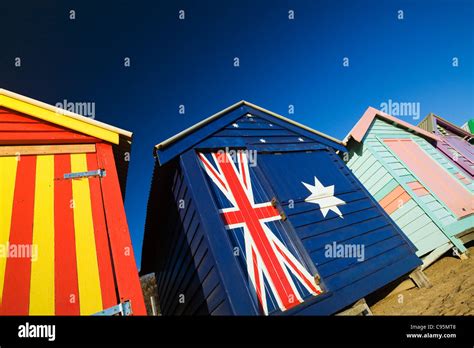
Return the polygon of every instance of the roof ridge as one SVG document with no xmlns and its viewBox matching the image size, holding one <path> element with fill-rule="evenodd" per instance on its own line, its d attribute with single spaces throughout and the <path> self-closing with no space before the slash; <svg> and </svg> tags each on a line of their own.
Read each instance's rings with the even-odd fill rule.
<svg viewBox="0 0 474 348">
<path fill-rule="evenodd" d="M 204 119 L 190 127 L 187 128 L 167 139 L 155 145 L 155 149 L 163 149 L 177 141 L 182 138 L 190 134 L 233 110 L 243 105 L 247 106 L 277 118 L 298 127 L 327 139 L 341 145 L 345 145 L 346 144 L 342 141 L 326 134 L 318 131 L 308 126 L 302 124 L 291 119 L 259 106 L 245 100 L 242 100 Z"/>
</svg>

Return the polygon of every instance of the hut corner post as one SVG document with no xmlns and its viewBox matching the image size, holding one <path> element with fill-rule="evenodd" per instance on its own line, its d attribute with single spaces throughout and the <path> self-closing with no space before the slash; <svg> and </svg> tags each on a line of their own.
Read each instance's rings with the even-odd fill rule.
<svg viewBox="0 0 474 348">
<path fill-rule="evenodd" d="M 422 267 L 419 267 L 413 271 L 409 274 L 409 278 L 415 283 L 418 288 L 431 288 L 432 286 L 428 278 L 423 272 L 421 268 Z"/>
<path fill-rule="evenodd" d="M 349 308 L 336 314 L 338 316 L 372 316 L 373 314 L 366 302 L 364 297 L 355 303 Z"/>
</svg>

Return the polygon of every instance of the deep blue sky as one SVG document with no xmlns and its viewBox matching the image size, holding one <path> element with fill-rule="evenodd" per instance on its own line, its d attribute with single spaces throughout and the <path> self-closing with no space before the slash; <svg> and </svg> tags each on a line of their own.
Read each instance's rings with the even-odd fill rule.
<svg viewBox="0 0 474 348">
<path fill-rule="evenodd" d="M 422 117 L 432 111 L 460 125 L 474 115 L 474 32 L 473 28 L 474 4 L 473 0 L 387 1 L 303 1 L 254 0 L 250 1 L 138 1 L 27 1 L 0 2 L 0 86 L 36 99 L 53 104 L 63 100 L 96 102 L 96 119 L 135 132 L 127 190 L 126 209 L 136 255 L 139 263 L 148 195 L 153 165 L 152 149 L 155 144 L 208 116 L 242 99 L 287 116 L 340 139 L 344 137 L 368 106 L 379 107 L 384 101 L 420 102 Z M 22 68 L 14 68 L 14 57 L 22 57 Z M 123 57 L 131 57 L 131 68 L 123 67 Z M 342 67 L 343 56 L 350 58 L 350 68 Z M 178 20 L 179 9 L 186 10 L 186 20 Z M 186 106 L 186 115 L 177 113 L 180 103 Z M 69 20 L 69 9 L 76 10 L 76 20 Z M 240 68 L 233 67 L 233 57 L 240 57 Z M 459 57 L 459 67 L 452 68 L 452 57 Z M 295 105 L 295 115 L 288 115 L 288 104 Z M 397 10 L 404 10 L 404 20 L 397 20 Z M 289 9 L 295 10 L 295 20 L 288 20 Z M 411 124 L 418 122 L 406 117 Z"/>
</svg>

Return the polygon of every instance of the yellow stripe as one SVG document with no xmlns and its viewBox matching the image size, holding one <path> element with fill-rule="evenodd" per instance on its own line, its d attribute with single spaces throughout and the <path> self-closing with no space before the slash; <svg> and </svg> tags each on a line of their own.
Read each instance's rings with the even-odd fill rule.
<svg viewBox="0 0 474 348">
<path fill-rule="evenodd" d="M 37 156 L 34 207 L 33 240 L 33 247 L 36 252 L 36 257 L 32 258 L 31 269 L 30 300 L 29 311 L 30 315 L 55 315 L 55 300 L 54 296 L 55 290 L 54 243 L 54 155 L 44 155 L 42 156 Z"/>
<path fill-rule="evenodd" d="M 94 137 L 110 142 L 114 144 L 119 144 L 119 134 L 107 129 L 64 115 L 58 112 L 54 112 L 5 95 L 0 95 L 0 105 L 26 114 L 76 131 Z"/>
<path fill-rule="evenodd" d="M 6 250 L 10 235 L 11 222 L 14 194 L 17 166 L 17 157 L 0 157 L 0 248 L 3 252 L 0 256 L 0 305 L 1 307 L 6 263 Z"/>
<path fill-rule="evenodd" d="M 102 311 L 102 300 L 99 273 L 95 241 L 89 182 L 87 178 L 73 179 L 72 184 L 74 204 L 74 217 L 77 263 L 80 310 L 81 315 L 87 315 Z M 86 154 L 71 154 L 71 172 L 84 172 L 88 170 L 87 165 Z"/>
</svg>

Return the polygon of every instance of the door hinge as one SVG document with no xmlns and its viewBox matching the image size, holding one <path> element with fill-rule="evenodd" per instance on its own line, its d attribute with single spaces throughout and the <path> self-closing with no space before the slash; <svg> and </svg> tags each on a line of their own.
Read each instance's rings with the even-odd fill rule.
<svg viewBox="0 0 474 348">
<path fill-rule="evenodd" d="M 64 179 L 74 179 L 92 177 L 105 177 L 106 175 L 106 170 L 104 169 L 98 169 L 98 170 L 83 172 L 68 173 L 64 174 Z"/>
<path fill-rule="evenodd" d="M 116 316 L 114 315 L 128 316 L 132 315 L 132 313 L 131 302 L 127 300 L 115 306 L 106 309 L 96 313 L 92 315 L 97 316 Z"/>
</svg>

